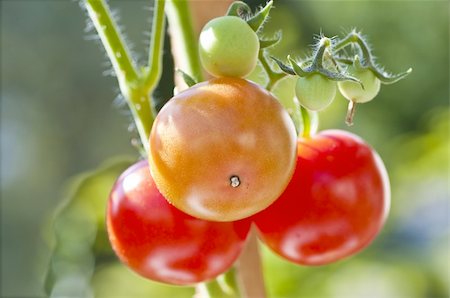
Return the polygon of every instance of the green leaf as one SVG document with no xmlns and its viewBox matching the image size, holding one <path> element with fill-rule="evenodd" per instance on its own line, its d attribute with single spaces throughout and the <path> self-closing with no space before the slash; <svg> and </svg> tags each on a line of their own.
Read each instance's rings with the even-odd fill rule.
<svg viewBox="0 0 450 298">
<path fill-rule="evenodd" d="M 404 78 L 412 72 L 412 68 L 410 68 L 404 72 L 403 72 L 399 74 L 390 74 L 377 67 L 373 66 L 369 67 L 369 68 L 380 81 L 384 84 L 391 84 L 395 83 Z"/>
<path fill-rule="evenodd" d="M 109 194 L 115 181 L 122 172 L 132 164 L 135 159 L 122 157 L 108 161 L 94 171 L 76 176 L 69 184 L 66 198 L 57 209 L 52 221 L 54 243 L 45 284 L 46 292 L 52 297 L 70 296 L 83 297 L 91 297 L 90 281 L 96 266 L 117 260 L 109 244 L 105 224 L 106 207 Z"/>
<path fill-rule="evenodd" d="M 247 21 L 249 25 L 255 32 L 258 31 L 266 20 L 273 5 L 273 1 L 271 0 L 254 16 Z"/>
<path fill-rule="evenodd" d="M 282 71 L 288 74 L 292 75 L 296 75 L 296 74 L 293 69 L 293 68 L 285 64 L 280 60 L 279 59 L 272 56 L 271 55 L 271 59 L 275 61 Z"/>
<path fill-rule="evenodd" d="M 234 1 L 229 7 L 229 8 L 226 15 L 229 16 L 233 16 L 242 17 L 247 14 L 250 14 L 251 12 L 251 8 L 245 3 L 241 1 Z"/>
<path fill-rule="evenodd" d="M 317 72 L 323 75 L 329 79 L 335 81 L 352 81 L 360 84 L 363 89 L 364 89 L 364 87 L 359 79 L 356 78 L 348 75 L 344 73 L 332 72 L 326 69 L 320 68 Z"/>
<path fill-rule="evenodd" d="M 175 70 L 181 75 L 184 81 L 188 86 L 188 87 L 192 87 L 194 85 L 198 83 L 194 78 L 182 70 L 180 69 Z"/>
<path fill-rule="evenodd" d="M 288 59 L 291 65 L 293 70 L 298 76 L 303 77 L 307 76 L 310 72 L 307 70 L 302 69 L 300 65 L 299 65 L 289 56 L 288 55 Z"/>
<path fill-rule="evenodd" d="M 275 45 L 276 44 L 281 40 L 282 36 L 282 35 L 281 31 L 279 31 L 275 34 L 274 38 L 264 40 L 260 40 L 260 49 L 264 49 Z"/>
</svg>

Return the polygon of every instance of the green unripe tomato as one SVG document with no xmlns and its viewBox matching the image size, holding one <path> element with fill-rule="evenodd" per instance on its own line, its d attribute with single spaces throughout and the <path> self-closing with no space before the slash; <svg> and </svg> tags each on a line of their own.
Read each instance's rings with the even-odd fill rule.
<svg viewBox="0 0 450 298">
<path fill-rule="evenodd" d="M 364 103 L 370 101 L 379 93 L 380 87 L 380 81 L 374 74 L 371 70 L 367 69 L 363 69 L 357 70 L 354 66 L 350 66 L 347 71 L 352 76 L 358 79 L 363 83 L 364 89 L 362 87 L 359 83 L 351 81 L 344 81 L 338 82 L 338 86 L 339 90 L 343 96 L 347 99 L 356 103 Z"/>
<path fill-rule="evenodd" d="M 245 21 L 238 17 L 234 16 L 222 16 L 209 21 L 202 30 L 199 39 L 199 53 L 201 62 L 206 71 L 212 75 L 218 77 L 244 77 L 252 72 L 257 64 L 259 48 L 259 40 L 256 33 L 252 29 Z"/>
<path fill-rule="evenodd" d="M 314 111 L 319 111 L 325 108 L 330 105 L 334 98 L 336 94 L 336 83 L 319 74 L 314 74 L 307 77 L 298 77 L 295 88 L 295 92 L 300 104 L 309 110 Z"/>
</svg>

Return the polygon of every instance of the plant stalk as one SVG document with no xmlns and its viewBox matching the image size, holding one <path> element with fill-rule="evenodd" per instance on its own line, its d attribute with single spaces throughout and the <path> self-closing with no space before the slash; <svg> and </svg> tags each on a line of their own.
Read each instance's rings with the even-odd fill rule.
<svg viewBox="0 0 450 298">
<path fill-rule="evenodd" d="M 115 71 L 121 92 L 128 104 L 132 113 L 143 147 L 147 152 L 148 148 L 148 141 L 154 117 L 151 111 L 149 90 L 143 87 L 141 77 L 121 35 L 108 7 L 105 0 L 85 0 L 86 7 L 90 18 L 94 25 Z"/>
<path fill-rule="evenodd" d="M 265 87 L 267 90 L 272 91 L 275 87 L 278 82 L 286 76 L 286 74 L 284 73 L 275 72 L 270 65 L 264 53 L 264 50 L 260 50 L 258 56 L 261 65 L 266 73 L 268 79 L 268 83 Z"/>
<path fill-rule="evenodd" d="M 300 106 L 301 113 L 302 117 L 303 125 L 302 137 L 305 138 L 309 138 L 311 135 L 311 120 L 310 115 L 308 110 L 302 106 Z"/>
<path fill-rule="evenodd" d="M 253 225 L 252 227 L 247 244 L 240 256 L 236 266 L 238 273 L 238 284 L 241 291 L 242 297 L 249 298 L 266 298 L 266 292 L 264 279 L 262 271 L 262 264 L 258 244 L 259 246 L 256 229 Z"/>
<path fill-rule="evenodd" d="M 153 18 L 152 25 L 152 30 L 150 44 L 149 57 L 148 66 L 144 75 L 144 81 L 143 83 L 146 89 L 152 92 L 161 77 L 162 71 L 162 52 L 164 44 L 165 22 L 165 16 L 164 12 L 165 6 L 165 0 L 155 0 L 155 14 Z"/>
<path fill-rule="evenodd" d="M 169 23 L 169 27 L 172 45 L 172 53 L 175 61 L 176 68 L 180 69 L 192 77 L 198 82 L 202 81 L 203 77 L 198 52 L 198 47 L 197 38 L 194 31 L 189 4 L 189 1 L 183 0 L 168 0 L 166 6 L 166 12 Z M 176 84 L 179 91 L 186 88 L 186 85 L 180 79 L 176 79 Z"/>
</svg>

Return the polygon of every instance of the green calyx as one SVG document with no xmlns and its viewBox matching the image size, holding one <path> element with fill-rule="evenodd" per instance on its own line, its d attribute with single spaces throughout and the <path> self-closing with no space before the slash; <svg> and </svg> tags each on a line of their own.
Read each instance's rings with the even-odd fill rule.
<svg viewBox="0 0 450 298">
<path fill-rule="evenodd" d="M 188 87 L 191 87 L 198 83 L 198 81 L 194 78 L 182 70 L 180 69 L 176 69 L 176 71 L 182 78 L 185 83 Z"/>
<path fill-rule="evenodd" d="M 245 3 L 241 1 L 234 1 L 230 6 L 228 10 L 226 15 L 231 16 L 236 16 L 246 20 L 250 27 L 256 32 L 259 30 L 267 19 L 268 16 L 273 5 L 273 1 L 271 0 L 265 6 L 260 9 L 252 16 L 252 12 L 250 7 Z"/>
<path fill-rule="evenodd" d="M 334 55 L 336 55 L 336 60 L 340 63 L 349 65 L 353 64 L 357 67 L 368 69 L 379 79 L 382 84 L 392 84 L 404 78 L 412 72 L 412 67 L 403 72 L 396 74 L 389 73 L 385 71 L 384 67 L 376 63 L 374 57 L 366 39 L 361 33 L 354 29 L 341 40 L 337 41 L 334 47 Z M 344 56 L 339 56 L 339 52 L 350 45 L 356 45 L 358 52 L 354 59 Z"/>
<path fill-rule="evenodd" d="M 331 56 L 333 44 L 332 39 L 322 36 L 316 46 L 316 50 L 312 59 L 304 61 L 299 63 L 295 61 L 289 55 L 287 58 L 290 65 L 286 65 L 279 59 L 272 57 L 272 58 L 278 65 L 282 71 L 290 75 L 296 75 L 300 77 L 308 77 L 315 74 L 319 74 L 332 81 L 351 81 L 361 83 L 358 79 L 342 71 L 336 60 Z"/>
<path fill-rule="evenodd" d="M 380 84 L 392 84 L 404 78 L 413 71 L 411 68 L 399 74 L 392 74 L 385 71 L 383 67 L 377 64 L 368 43 L 361 33 L 353 30 L 342 39 L 336 38 L 328 38 L 322 35 L 316 44 L 313 54 L 308 58 L 302 61 L 297 62 L 289 56 L 287 58 L 288 64 L 274 57 L 271 57 L 279 67 L 284 74 L 298 76 L 299 86 L 305 85 L 306 80 L 301 81 L 300 78 L 310 78 L 318 74 L 331 81 L 337 81 L 340 93 L 349 101 L 349 107 L 346 120 L 347 125 L 352 125 L 352 120 L 355 112 L 356 104 L 371 101 L 379 92 L 380 88 Z M 353 56 L 349 56 L 344 50 L 351 46 L 350 51 Z M 310 106 L 317 109 L 315 104 Z M 316 79 L 310 81 L 318 81 L 317 76 Z M 308 109 L 308 105 L 302 105 Z"/>
</svg>

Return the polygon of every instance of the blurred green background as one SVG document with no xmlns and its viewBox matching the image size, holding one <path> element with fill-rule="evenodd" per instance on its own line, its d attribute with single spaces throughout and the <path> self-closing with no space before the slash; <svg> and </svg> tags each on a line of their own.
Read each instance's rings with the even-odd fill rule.
<svg viewBox="0 0 450 298">
<path fill-rule="evenodd" d="M 111 67 L 93 31 L 86 24 L 87 17 L 76 1 L 1 0 L 1 9 L 1 297 L 45 297 L 44 283 L 50 262 L 51 250 L 56 247 L 49 278 L 54 297 L 191 297 L 193 289 L 167 286 L 143 280 L 118 263 L 111 254 L 102 230 L 102 207 L 112 183 L 118 174 L 138 154 L 129 141 L 137 135 L 129 130 L 129 114 L 120 99 L 116 80 L 110 76 Z M 449 297 L 449 131 L 449 1 L 292 1 L 276 0 L 271 19 L 265 28 L 268 35 L 282 28 L 284 40 L 272 53 L 283 59 L 289 53 L 301 58 L 317 33 L 322 32 L 328 36 L 340 35 L 354 27 L 362 29 L 372 43 L 379 62 L 395 73 L 413 67 L 413 74 L 394 85 L 383 86 L 379 96 L 372 102 L 359 107 L 353 128 L 343 125 L 347 101 L 339 96 L 327 111 L 321 113 L 321 128 L 341 128 L 355 132 L 372 144 L 386 162 L 392 185 L 392 210 L 385 229 L 368 249 L 354 257 L 329 266 L 308 268 L 292 265 L 263 248 L 265 277 L 270 297 L 379 297 L 384 298 Z M 150 27 L 151 1 L 111 1 L 110 5 L 119 12 L 121 26 L 126 33 L 138 61 L 145 61 L 147 35 Z M 168 71 L 158 94 L 164 99 L 171 91 L 172 79 Z M 52 219 L 56 208 L 70 199 L 53 227 Z M 78 174 L 101 167 L 97 175 Z M 289 89 L 290 82 L 284 81 L 279 87 Z M 252 1 L 253 6 L 262 2 Z"/>
</svg>

